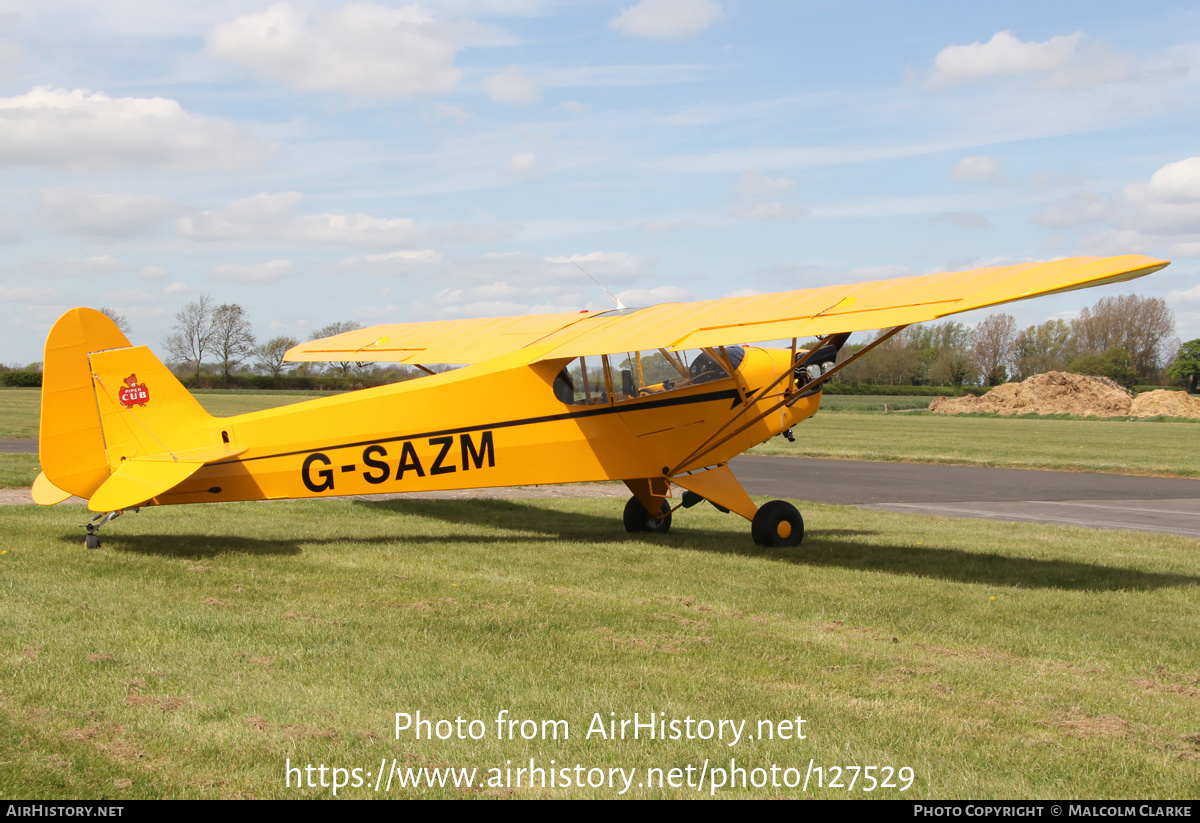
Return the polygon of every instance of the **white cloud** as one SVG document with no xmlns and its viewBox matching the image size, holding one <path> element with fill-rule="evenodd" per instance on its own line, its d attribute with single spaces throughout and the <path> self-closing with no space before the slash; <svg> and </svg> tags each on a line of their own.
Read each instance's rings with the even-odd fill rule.
<svg viewBox="0 0 1200 823">
<path fill-rule="evenodd" d="M 559 271 L 559 276 L 577 276 L 577 271 L 572 262 L 584 268 L 589 274 L 607 285 L 611 281 L 634 279 L 648 274 L 657 263 L 657 259 L 624 252 L 612 252 L 595 251 L 585 254 L 576 254 L 570 257 L 550 257 L 545 259 L 548 263 L 570 267 L 568 272 L 565 268 Z"/>
<path fill-rule="evenodd" d="M 542 160 L 534 153 L 519 153 L 511 157 L 505 167 L 508 173 L 522 178 L 532 178 L 540 175 L 550 170 L 550 164 Z"/>
<path fill-rule="evenodd" d="M 6 302 L 12 302 L 49 299 L 57 297 L 59 293 L 52 289 L 25 286 L 21 287 L 8 287 L 0 285 L 0 298 Z"/>
<path fill-rule="evenodd" d="M 735 184 L 736 191 L 743 196 L 769 196 L 794 190 L 796 186 L 795 181 L 784 177 L 772 178 L 760 173 L 749 172 L 741 174 Z"/>
<path fill-rule="evenodd" d="M 15 219 L 8 215 L 0 213 L 0 244 L 12 244 L 18 242 L 22 236 L 19 224 Z"/>
<path fill-rule="evenodd" d="M 784 177 L 772 178 L 760 173 L 749 172 L 741 174 L 735 184 L 735 189 L 739 196 L 730 213 L 733 218 L 758 221 L 795 218 L 808 216 L 809 210 L 794 202 L 769 199 L 794 190 L 796 186 L 795 181 Z"/>
<path fill-rule="evenodd" d="M 282 240 L 304 244 L 331 245 L 398 245 L 416 240 L 421 234 L 410 218 L 381 218 L 366 214 L 347 214 L 325 213 L 310 215 L 297 214 L 296 209 L 305 199 L 299 192 L 268 193 L 264 192 L 221 208 L 179 218 L 176 225 L 180 235 L 199 240 L 264 239 Z"/>
<path fill-rule="evenodd" d="M 431 109 L 437 116 L 459 122 L 465 122 L 471 119 L 472 115 L 466 109 L 464 105 L 435 101 L 430 103 Z"/>
<path fill-rule="evenodd" d="M 88 279 L 128 273 L 134 273 L 149 279 L 161 279 L 164 273 L 163 269 L 153 266 L 138 266 L 118 259 L 110 255 L 102 255 L 83 258 L 52 259 L 36 261 L 30 267 L 41 276 L 53 279 Z"/>
<path fill-rule="evenodd" d="M 402 250 L 373 255 L 352 256 L 341 261 L 341 267 L 364 271 L 381 276 L 409 275 L 428 270 L 442 262 L 441 254 L 433 250 Z"/>
<path fill-rule="evenodd" d="M 676 286 L 662 286 L 664 287 L 628 289 L 617 293 L 617 297 L 627 306 L 647 306 L 670 302 L 684 302 L 692 300 L 693 296 L 690 291 Z"/>
<path fill-rule="evenodd" d="M 414 4 L 393 8 L 359 1 L 330 11 L 309 13 L 286 3 L 277 3 L 263 12 L 247 14 L 212 29 L 206 44 L 211 54 L 302 91 L 339 92 L 355 97 L 371 97 L 398 100 L 444 93 L 458 86 L 463 72 L 454 65 L 454 54 L 465 45 L 486 35 L 482 27 L 469 21 L 450 23 L 436 21 L 424 7 Z"/>
<path fill-rule="evenodd" d="M 935 222 L 942 222 L 963 227 L 972 228 L 986 228 L 992 225 L 990 220 L 985 216 L 977 213 L 969 212 L 948 212 L 934 216 L 931 220 Z"/>
<path fill-rule="evenodd" d="M 622 33 L 631 36 L 660 39 L 683 39 L 700 33 L 723 15 L 721 4 L 715 0 L 641 0 L 636 5 L 622 9 L 610 22 L 613 28 Z"/>
<path fill-rule="evenodd" d="M 1076 252 L 1084 254 L 1150 254 L 1161 257 L 1200 258 L 1200 157 L 1189 157 L 1159 168 L 1147 182 L 1131 182 L 1120 191 L 1104 193 L 1087 190 L 1062 199 L 1031 219 L 1051 229 L 1061 230 L 1096 224 L 1102 228 L 1082 237 L 1076 245 Z"/>
<path fill-rule="evenodd" d="M 184 207 L 169 198 L 160 195 L 130 194 L 95 194 L 76 189 L 53 187 L 41 189 L 37 195 L 40 222 L 47 229 L 62 234 L 86 237 L 94 241 L 105 242 L 114 240 L 158 236 L 162 225 L 168 218 L 184 211 Z"/>
<path fill-rule="evenodd" d="M 216 266 L 209 270 L 209 275 L 212 279 L 224 281 L 248 284 L 259 284 L 274 283 L 284 279 L 294 273 L 295 267 L 290 261 L 282 260 L 276 260 L 264 263 L 247 265 L 226 264 Z"/>
<path fill-rule="evenodd" d="M 636 227 L 641 231 L 658 232 L 666 232 L 699 227 L 701 224 L 693 220 L 683 219 L 662 219 L 643 222 Z"/>
<path fill-rule="evenodd" d="M 34 165 L 69 171 L 86 172 L 127 167 L 172 168 L 193 170 L 242 168 L 259 162 L 272 148 L 234 124 L 188 113 L 174 100 L 162 98 L 113 98 L 83 89 L 68 90 L 42 86 L 16 97 L 0 98 L 0 166 Z"/>
<path fill-rule="evenodd" d="M 779 201 L 769 202 L 741 202 L 735 205 L 729 214 L 733 217 L 740 219 L 760 221 L 797 218 L 806 216 L 810 213 L 808 209 L 798 204 Z"/>
<path fill-rule="evenodd" d="M 951 177 L 955 180 L 961 182 L 972 182 L 984 180 L 998 180 L 1003 178 L 1004 174 L 1003 163 L 1000 159 L 986 155 L 965 157 L 951 170 Z"/>
<path fill-rule="evenodd" d="M 1139 73 L 1138 63 L 1133 57 L 1114 52 L 1102 44 L 1094 44 L 1081 53 L 1079 48 L 1084 36 L 1081 32 L 1053 37 L 1043 42 L 1022 42 L 1010 31 L 1002 31 L 995 34 L 989 42 L 947 46 L 937 56 L 924 85 L 929 89 L 942 89 L 982 82 L 1000 77 L 1023 76 L 1038 76 L 1040 87 L 1055 90 L 1075 89 L 1136 80 Z"/>
<path fill-rule="evenodd" d="M 1151 198 L 1166 202 L 1179 202 L 1200 201 L 1200 157 L 1193 157 L 1165 165 L 1153 174 L 1147 187 L 1134 189 L 1140 198 Z"/>
<path fill-rule="evenodd" d="M 527 105 L 541 100 L 542 94 L 540 84 L 532 77 L 526 74 L 517 66 L 511 65 L 498 74 L 490 76 L 483 81 L 483 90 L 495 102 L 513 105 Z"/>
<path fill-rule="evenodd" d="M 1104 228 L 1079 240 L 1079 251 L 1090 254 L 1111 254 L 1138 253 L 1193 257 L 1200 248 L 1200 157 L 1193 157 L 1161 166 L 1146 182 L 1129 183 L 1122 190 L 1105 194 L 1087 190 L 1076 193 L 1055 203 L 1030 219 L 1053 229 L 1061 230 L 1088 224 L 1108 224 Z"/>
<path fill-rule="evenodd" d="M 11 67 L 15 65 L 25 54 L 25 49 L 21 44 L 13 40 L 6 38 L 0 38 L 0 77 L 9 73 Z"/>
<path fill-rule="evenodd" d="M 1093 191 L 1086 190 L 1073 193 L 1068 197 L 1053 204 L 1045 211 L 1032 217 L 1033 221 L 1054 229 L 1059 230 L 1083 224 L 1102 222 L 1110 216 L 1108 199 Z"/>
</svg>

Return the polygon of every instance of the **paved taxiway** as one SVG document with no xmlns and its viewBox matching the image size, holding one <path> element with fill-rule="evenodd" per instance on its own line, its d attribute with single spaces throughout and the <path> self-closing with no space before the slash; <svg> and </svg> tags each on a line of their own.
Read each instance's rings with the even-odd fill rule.
<svg viewBox="0 0 1200 823">
<path fill-rule="evenodd" d="M 1200 480 L 1128 476 L 1092 473 L 800 458 L 786 458 L 743 455 L 730 463 L 750 494 L 859 506 L 865 508 L 908 513 L 1142 531 L 1200 537 Z"/>
<path fill-rule="evenodd" d="M 1126 476 L 1079 472 L 1069 472 L 744 455 L 731 462 L 736 473 L 751 494 L 919 514 L 1105 528 L 1200 537 L 1200 480 Z M 0 439 L 0 453 L 36 453 L 36 439 Z M 626 493 L 616 486 L 618 497 Z"/>
</svg>

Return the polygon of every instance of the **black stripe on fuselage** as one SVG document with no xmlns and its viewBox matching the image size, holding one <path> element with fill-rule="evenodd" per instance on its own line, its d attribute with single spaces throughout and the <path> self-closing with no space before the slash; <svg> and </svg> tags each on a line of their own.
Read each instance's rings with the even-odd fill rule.
<svg viewBox="0 0 1200 823">
<path fill-rule="evenodd" d="M 299 455 L 320 451 L 326 451 L 463 433 L 484 430 L 506 428 L 548 422 L 638 411 L 648 409 L 707 402 L 725 399 L 741 400 L 741 395 L 736 387 L 722 391 L 679 397 L 669 397 L 633 404 L 611 405 L 587 408 L 578 411 L 521 419 L 385 437 L 333 445 L 320 446 L 298 450 L 260 456 L 216 462 L 208 465 L 219 465 Z"/>
</svg>

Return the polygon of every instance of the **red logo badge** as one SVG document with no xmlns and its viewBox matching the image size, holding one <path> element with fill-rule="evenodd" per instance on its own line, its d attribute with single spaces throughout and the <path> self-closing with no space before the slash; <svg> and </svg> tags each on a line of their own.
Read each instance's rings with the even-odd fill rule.
<svg viewBox="0 0 1200 823">
<path fill-rule="evenodd" d="M 124 380 L 124 384 L 118 392 L 118 398 L 123 407 L 130 408 L 137 406 L 145 406 L 150 398 L 145 384 L 137 382 L 136 374 L 131 374 Z"/>
</svg>

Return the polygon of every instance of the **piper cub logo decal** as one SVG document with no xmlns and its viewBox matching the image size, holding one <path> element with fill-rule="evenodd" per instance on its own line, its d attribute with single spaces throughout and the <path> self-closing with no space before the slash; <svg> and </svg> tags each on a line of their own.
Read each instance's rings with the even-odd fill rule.
<svg viewBox="0 0 1200 823">
<path fill-rule="evenodd" d="M 124 381 L 124 385 L 119 389 L 118 396 L 119 401 L 126 409 L 135 406 L 145 406 L 149 399 L 148 389 L 144 383 L 138 383 L 136 374 L 130 374 Z"/>
<path fill-rule="evenodd" d="M 367 445 L 362 451 L 361 462 L 364 468 L 360 471 L 357 463 L 334 467 L 331 458 L 319 451 L 306 456 L 301 469 L 301 479 L 305 486 L 314 493 L 334 490 L 336 473 L 359 473 L 366 482 L 377 486 L 391 480 L 402 481 L 409 472 L 420 477 L 481 469 L 495 466 L 495 451 L 492 431 L 484 431 L 479 436 L 478 446 L 470 433 L 427 439 L 427 445 L 438 450 L 429 463 L 430 451 L 426 451 L 427 470 L 411 439 L 390 445 L 392 453 L 382 444 Z"/>
</svg>

